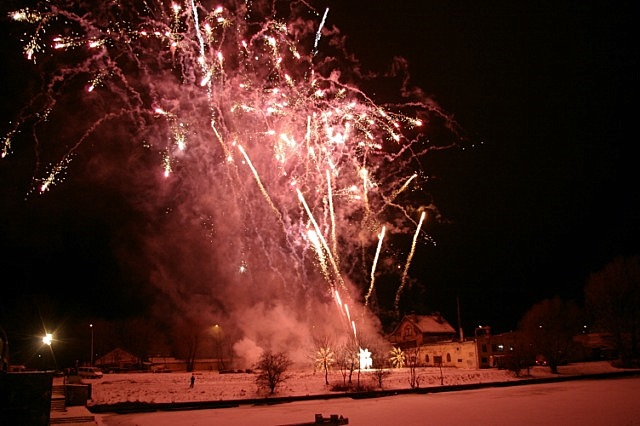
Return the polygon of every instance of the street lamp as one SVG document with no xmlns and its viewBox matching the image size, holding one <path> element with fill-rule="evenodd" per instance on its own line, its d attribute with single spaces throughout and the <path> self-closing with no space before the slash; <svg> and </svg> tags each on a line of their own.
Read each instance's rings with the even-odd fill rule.
<svg viewBox="0 0 640 426">
<path fill-rule="evenodd" d="M 213 333 L 214 337 L 214 356 L 217 360 L 217 366 L 218 370 L 225 370 L 224 357 L 221 338 L 222 330 L 221 326 L 215 324 L 212 328 Z"/>
<path fill-rule="evenodd" d="M 51 357 L 53 359 L 56 370 L 57 368 L 57 362 L 54 355 L 52 345 L 54 338 L 52 333 L 46 333 L 46 331 L 44 335 L 42 338 L 42 342 L 44 346 L 48 346 Z M 46 366 L 46 361 L 43 361 L 44 364 L 42 366 L 44 369 Z"/>
<path fill-rule="evenodd" d="M 93 366 L 94 364 L 94 335 L 93 324 L 90 324 L 89 326 L 91 331 L 91 335 L 90 358 L 90 366 Z"/>
<path fill-rule="evenodd" d="M 43 336 L 42 340 L 43 344 L 50 346 L 51 346 L 53 340 L 53 336 L 51 333 L 47 333 Z"/>
</svg>

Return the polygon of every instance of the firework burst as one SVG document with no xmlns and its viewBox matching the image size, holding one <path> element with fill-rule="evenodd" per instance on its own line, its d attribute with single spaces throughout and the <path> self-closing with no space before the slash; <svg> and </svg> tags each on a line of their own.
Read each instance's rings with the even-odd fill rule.
<svg viewBox="0 0 640 426">
<path fill-rule="evenodd" d="M 173 198 L 172 209 L 210 224 L 213 257 L 227 288 L 245 288 L 242 299 L 289 299 L 306 306 L 341 295 L 353 307 L 372 297 L 378 257 L 382 255 L 383 236 L 415 233 L 411 255 L 420 232 L 429 241 L 422 222 L 432 207 L 422 189 L 427 175 L 421 160 L 430 150 L 448 148 L 456 139 L 454 130 L 449 140 L 436 144 L 428 139 L 431 120 L 452 124 L 433 102 L 403 84 L 397 100 L 375 101 L 359 88 L 361 79 L 351 57 L 340 47 L 338 33 L 330 24 L 331 14 L 327 8 L 315 9 L 306 2 L 223 2 L 210 8 L 207 2 L 118 1 L 94 3 L 62 1 L 44 1 L 39 7 L 14 11 L 9 17 L 32 30 L 24 45 L 24 56 L 42 71 L 43 91 L 23 109 L 3 140 L 2 157 L 10 157 L 15 136 L 30 125 L 39 142 L 33 192 L 45 192 L 61 181 L 77 153 L 100 149 L 98 142 L 115 128 L 128 135 L 128 142 L 159 155 L 157 163 L 157 185 L 167 185 L 181 195 Z M 211 296 L 231 311 L 230 291 L 221 291 Z M 354 315 L 343 320 L 356 337 L 355 319 L 363 317 Z M 65 132 L 53 132 L 51 123 L 65 122 Z M 405 264 L 403 286 L 411 259 L 405 257 L 396 260 Z M 49 151 L 41 142 L 48 137 L 57 141 Z M 66 115 L 72 105 L 83 114 Z M 341 313 L 348 315 L 347 303 L 339 303 Z"/>
</svg>

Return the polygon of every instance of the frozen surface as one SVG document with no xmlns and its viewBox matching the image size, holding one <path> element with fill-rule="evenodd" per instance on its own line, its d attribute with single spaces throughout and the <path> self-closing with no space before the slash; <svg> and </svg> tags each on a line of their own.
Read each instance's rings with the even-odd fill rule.
<svg viewBox="0 0 640 426">
<path fill-rule="evenodd" d="M 161 426 L 166 425 L 277 425 L 313 422 L 315 413 L 328 417 L 331 413 L 348 417 L 350 425 L 452 425 L 472 423 L 486 425 L 524 424 L 529 425 L 640 425 L 640 409 L 637 401 L 640 394 L 640 377 L 629 378 L 568 381 L 564 382 L 510 387 L 492 387 L 475 390 L 417 395 L 407 395 L 355 400 L 350 398 L 316 400 L 273 405 L 242 405 L 236 408 L 182 411 L 165 411 L 135 414 L 100 414 L 96 416 L 98 423 L 106 426 L 117 425 Z M 198 373 L 194 389 L 189 388 L 189 374 L 183 373 L 106 375 L 102 380 L 92 380 L 93 404 L 112 403 L 124 401 L 171 402 L 218 400 L 259 397 L 265 395 L 257 393 L 253 374 L 220 374 L 212 372 Z M 276 396 L 332 393 L 324 384 L 324 375 L 320 372 L 294 372 Z M 519 380 L 506 370 L 460 370 L 444 369 L 442 378 L 445 384 L 510 381 Z M 560 376 L 617 371 L 606 363 L 587 363 L 560 367 Z M 382 385 L 386 389 L 409 388 L 407 370 L 394 370 Z M 435 368 L 419 369 L 420 387 L 440 386 L 440 370 Z M 552 377 L 547 367 L 535 367 L 531 372 L 532 377 Z M 343 378 L 338 372 L 331 372 L 329 381 L 334 384 Z M 368 373 L 360 376 L 361 383 L 369 383 L 373 380 Z"/>
</svg>

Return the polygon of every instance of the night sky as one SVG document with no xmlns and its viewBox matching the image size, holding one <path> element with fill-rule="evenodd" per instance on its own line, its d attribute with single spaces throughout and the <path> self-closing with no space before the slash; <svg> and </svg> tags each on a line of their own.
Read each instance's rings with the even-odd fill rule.
<svg viewBox="0 0 640 426">
<path fill-rule="evenodd" d="M 636 55 L 631 48 L 631 11 L 623 1 L 611 4 L 538 2 L 424 2 L 402 1 L 391 4 L 349 2 L 350 13 L 339 22 L 364 63 L 381 66 L 395 54 L 407 57 L 415 82 L 433 96 L 464 127 L 469 138 L 466 150 L 448 156 L 437 168 L 439 177 L 435 191 L 436 203 L 453 223 L 436 236 L 438 248 L 427 256 L 417 256 L 429 296 L 438 302 L 451 321 L 455 321 L 455 294 L 459 294 L 463 323 L 470 325 L 487 324 L 505 332 L 515 327 L 525 310 L 539 300 L 557 295 L 580 301 L 587 277 L 615 257 L 639 252 L 638 177 L 634 164 L 632 122 Z"/>
<path fill-rule="evenodd" d="M 508 1 L 397 1 L 387 3 L 367 1 L 330 2 L 326 25 L 340 27 L 348 47 L 367 69 L 383 72 L 395 56 L 407 58 L 412 83 L 431 95 L 447 113 L 452 114 L 465 133 L 459 149 L 434 154 L 427 168 L 433 177 L 428 188 L 448 224 L 427 228 L 438 245 L 417 247 L 410 275 L 422 284 L 408 293 L 429 310 L 439 310 L 455 325 L 457 297 L 466 335 L 477 325 L 490 325 L 499 332 L 514 329 L 525 311 L 536 302 L 555 295 L 580 301 L 587 278 L 617 256 L 640 253 L 640 204 L 635 150 L 634 111 L 637 49 L 633 44 L 631 3 Z M 27 315 L 23 306 L 49 306 L 62 321 L 139 316 L 152 294 L 133 265 L 121 263 L 113 245 L 127 246 L 127 232 L 137 227 L 153 227 L 153 222 L 123 194 L 111 187 L 98 187 L 83 178 L 93 167 L 86 149 L 68 170 L 66 180 L 43 196 L 27 196 L 33 166 L 33 141 L 27 131 L 14 144 L 15 155 L 0 160 L 0 268 L 3 277 L 0 304 L 4 328 Z M 4 134 L 33 85 L 33 66 L 21 56 L 18 30 L 6 20 L 6 12 L 16 6 L 2 4 L 1 130 Z"/>
</svg>

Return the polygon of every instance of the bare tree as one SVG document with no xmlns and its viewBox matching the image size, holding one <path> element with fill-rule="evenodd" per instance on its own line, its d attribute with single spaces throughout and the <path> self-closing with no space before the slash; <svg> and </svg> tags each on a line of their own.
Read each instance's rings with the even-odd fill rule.
<svg viewBox="0 0 640 426">
<path fill-rule="evenodd" d="M 390 364 L 389 357 L 388 357 L 390 345 L 386 340 L 370 338 L 361 341 L 362 345 L 367 347 L 370 351 L 372 372 L 371 373 L 377 387 L 382 389 L 384 380 L 391 374 L 389 370 Z"/>
<path fill-rule="evenodd" d="M 336 364 L 340 371 L 343 377 L 343 386 L 350 385 L 352 382 L 353 371 L 357 368 L 359 360 L 358 359 L 358 348 L 352 343 L 348 343 L 340 346 L 337 351 L 336 356 Z"/>
<path fill-rule="evenodd" d="M 206 327 L 196 320 L 192 318 L 181 318 L 174 324 L 173 333 L 174 337 L 173 341 L 176 346 L 172 349 L 177 355 L 186 361 L 186 372 L 193 372 L 195 367 L 195 362 Z"/>
<path fill-rule="evenodd" d="M 335 356 L 331 348 L 327 346 L 321 346 L 317 351 L 315 360 L 316 366 L 323 369 L 325 377 L 325 384 L 327 385 L 329 384 L 328 377 L 328 371 L 331 366 L 335 363 Z"/>
<path fill-rule="evenodd" d="M 373 378 L 378 388 L 383 389 L 384 380 L 388 377 L 391 373 L 388 368 L 388 360 L 384 364 L 378 365 L 375 368 L 372 373 Z"/>
<path fill-rule="evenodd" d="M 529 336 L 521 332 L 515 332 L 513 344 L 507 357 L 506 358 L 506 368 L 513 373 L 516 377 L 520 377 L 523 369 L 527 370 L 527 377 L 530 373 L 530 367 L 534 364 L 536 355 L 533 344 L 528 338 Z"/>
<path fill-rule="evenodd" d="M 274 353 L 271 351 L 264 351 L 256 365 L 257 372 L 256 377 L 256 383 L 259 389 L 269 389 L 269 394 L 274 394 L 277 387 L 287 379 L 286 372 L 292 363 L 286 353 L 282 352 Z"/>
<path fill-rule="evenodd" d="M 556 298 L 544 300 L 536 304 L 525 313 L 520 325 L 520 329 L 525 339 L 530 341 L 534 350 L 545 358 L 552 373 L 557 374 L 557 366 L 568 359 L 568 353 L 573 343 L 573 337 L 579 332 L 582 321 L 581 311 L 577 305 L 571 302 L 566 302 L 556 296 Z"/>
<path fill-rule="evenodd" d="M 233 366 L 234 360 L 233 342 L 229 335 L 223 331 L 223 328 L 217 324 L 209 328 L 210 334 L 212 338 L 212 345 L 213 357 L 217 362 L 218 371 L 225 371 Z"/>
<path fill-rule="evenodd" d="M 417 375 L 417 368 L 419 364 L 419 360 L 420 348 L 416 345 L 415 347 L 407 349 L 405 352 L 405 364 L 409 369 L 409 383 L 411 388 L 418 388 L 420 379 Z"/>
<path fill-rule="evenodd" d="M 638 345 L 640 330 L 640 281 L 640 255 L 626 258 L 618 257 L 605 266 L 603 270 L 593 274 L 588 279 L 585 288 L 585 300 L 587 309 L 594 317 L 596 326 L 612 334 L 616 344 L 619 360 L 623 366 L 630 366 L 633 359 L 637 360 L 640 356 Z"/>
</svg>

